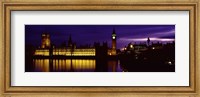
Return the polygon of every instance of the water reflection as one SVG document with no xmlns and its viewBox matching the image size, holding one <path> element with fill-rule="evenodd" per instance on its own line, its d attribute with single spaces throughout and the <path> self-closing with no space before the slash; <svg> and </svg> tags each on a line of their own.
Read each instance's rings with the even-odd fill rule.
<svg viewBox="0 0 200 97">
<path fill-rule="evenodd" d="M 119 61 L 111 60 L 109 61 L 108 62 L 108 72 L 122 72 L 123 70 L 121 64 L 120 66 L 120 61 L 118 60 Z"/>
<path fill-rule="evenodd" d="M 106 69 L 106 71 L 111 72 L 117 72 L 122 71 L 121 67 L 119 63 L 119 61 L 111 60 L 112 61 L 107 61 L 107 64 L 100 64 L 95 61 L 97 60 L 91 59 L 34 59 L 33 62 L 34 67 L 35 67 L 34 71 L 39 72 L 94 72 L 100 70 L 97 67 L 97 65 L 102 66 L 100 65 L 104 65 Z"/>
<path fill-rule="evenodd" d="M 56 59 L 58 60 L 53 60 L 53 71 L 75 71 L 77 72 L 86 71 L 90 72 L 95 70 L 95 60 L 87 60 L 75 59 L 69 60 L 71 59 L 61 60 Z"/>
<path fill-rule="evenodd" d="M 37 60 L 33 60 L 33 64 L 35 65 L 35 71 L 42 72 L 49 72 L 49 59 L 41 59 L 43 60 L 39 59 L 35 59 Z"/>
</svg>

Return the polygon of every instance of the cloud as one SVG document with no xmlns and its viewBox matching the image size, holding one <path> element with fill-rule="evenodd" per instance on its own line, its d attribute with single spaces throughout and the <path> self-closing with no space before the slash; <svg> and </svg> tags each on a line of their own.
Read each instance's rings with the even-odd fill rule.
<svg viewBox="0 0 200 97">
<path fill-rule="evenodd" d="M 147 38 L 121 38 L 118 40 L 123 41 L 136 42 L 142 42 L 147 41 Z M 150 38 L 150 41 L 159 41 L 163 42 L 174 41 L 176 39 L 166 38 Z"/>
</svg>

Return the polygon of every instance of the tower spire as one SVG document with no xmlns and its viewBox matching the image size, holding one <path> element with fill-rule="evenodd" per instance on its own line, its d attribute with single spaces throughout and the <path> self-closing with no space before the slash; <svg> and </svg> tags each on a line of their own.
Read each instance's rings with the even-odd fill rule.
<svg viewBox="0 0 200 97">
<path fill-rule="evenodd" d="M 113 28 L 113 33 L 111 34 L 117 34 L 115 32 L 115 28 Z"/>
<path fill-rule="evenodd" d="M 116 40 L 116 36 L 115 29 L 113 27 L 112 38 L 112 51 L 111 55 L 116 55 L 116 44 L 117 46 Z"/>
<path fill-rule="evenodd" d="M 147 42 L 149 47 L 150 43 L 149 45 L 150 42 L 150 38 L 148 36 Z"/>
<path fill-rule="evenodd" d="M 72 41 L 71 37 L 71 33 L 69 36 L 69 41 Z"/>
<path fill-rule="evenodd" d="M 68 46 L 71 47 L 72 45 L 72 41 L 71 34 L 69 35 Z"/>
</svg>

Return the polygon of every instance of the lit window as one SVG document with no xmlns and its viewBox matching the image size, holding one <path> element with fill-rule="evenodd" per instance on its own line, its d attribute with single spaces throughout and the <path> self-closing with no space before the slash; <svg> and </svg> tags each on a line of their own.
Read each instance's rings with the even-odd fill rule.
<svg viewBox="0 0 200 97">
<path fill-rule="evenodd" d="M 133 45 L 131 43 L 130 48 L 133 48 Z"/>
<path fill-rule="evenodd" d="M 127 48 L 124 48 L 125 51 Z"/>
</svg>

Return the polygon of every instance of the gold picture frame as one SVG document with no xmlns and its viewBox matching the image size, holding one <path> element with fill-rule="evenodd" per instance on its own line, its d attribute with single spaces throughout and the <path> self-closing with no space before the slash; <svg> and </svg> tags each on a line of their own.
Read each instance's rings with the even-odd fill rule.
<svg viewBox="0 0 200 97">
<path fill-rule="evenodd" d="M 137 97 L 166 97 L 170 96 L 177 97 L 200 97 L 200 89 L 199 91 L 200 78 L 198 74 L 200 73 L 199 66 L 199 62 L 200 58 L 198 57 L 199 53 L 200 45 L 198 41 L 200 41 L 198 32 L 200 31 L 200 24 L 199 26 L 200 18 L 200 0 L 182 0 L 184 1 L 178 0 L 152 0 L 148 1 L 144 0 L 94 0 L 95 1 L 87 0 L 76 0 L 72 1 L 68 0 L 45 0 L 41 1 L 29 0 L 2 0 L 1 3 L 1 14 L 0 18 L 1 22 L 0 37 L 1 35 L 0 48 L 1 55 L 0 60 L 1 64 L 0 65 L 0 81 L 1 79 L 0 90 L 1 88 L 0 94 L 1 96 L 10 97 L 20 96 L 29 97 L 50 97 L 57 96 L 61 97 L 68 96 L 101 96 L 124 97 L 132 96 Z M 63 10 L 96 10 L 94 11 L 103 10 L 118 10 L 122 11 L 131 10 L 150 11 L 154 10 L 159 11 L 185 11 L 185 10 L 189 11 L 190 22 L 190 41 L 190 79 L 190 86 L 170 86 L 166 87 L 162 86 L 158 87 L 146 87 L 144 86 L 140 87 L 136 86 L 132 87 L 71 87 L 73 86 L 65 87 L 29 87 L 11 86 L 11 65 L 10 67 L 11 61 L 10 59 L 11 55 L 11 48 L 10 43 L 11 45 L 10 33 L 11 29 L 10 25 L 11 25 L 10 19 L 12 10 L 22 11 L 27 10 L 46 10 L 50 11 L 50 10 L 54 11 Z"/>
</svg>

